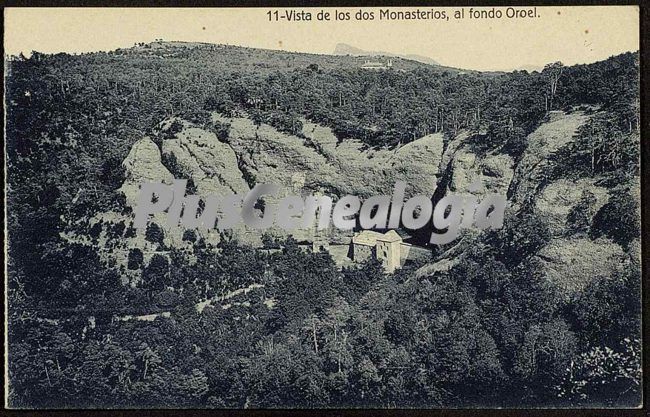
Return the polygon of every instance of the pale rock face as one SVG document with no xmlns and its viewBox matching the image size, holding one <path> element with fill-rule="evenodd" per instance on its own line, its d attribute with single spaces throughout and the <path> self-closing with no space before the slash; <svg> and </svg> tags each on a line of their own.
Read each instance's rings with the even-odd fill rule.
<svg viewBox="0 0 650 417">
<path fill-rule="evenodd" d="M 450 182 L 448 187 L 450 192 L 457 193 L 462 193 L 467 192 L 469 185 L 482 179 L 479 166 L 476 155 L 473 153 L 461 148 L 454 153 L 450 168 L 452 174 Z"/>
<path fill-rule="evenodd" d="M 393 150 L 378 150 L 364 149 L 361 141 L 349 140 L 339 143 L 336 137 L 329 128 L 318 125 L 305 121 L 302 133 L 312 141 L 320 154 L 324 156 L 329 164 L 340 169 L 340 178 L 338 179 L 341 189 L 360 195 L 381 194 L 391 194 L 395 181 L 401 180 L 407 183 L 406 197 L 418 194 L 432 195 L 436 188 L 437 178 L 440 174 L 439 167 L 443 152 L 443 139 L 442 134 L 430 134 Z"/>
<path fill-rule="evenodd" d="M 416 194 L 433 195 L 439 178 L 448 174 L 447 192 L 466 193 L 473 183 L 480 181 L 484 189 L 478 193 L 512 193 L 506 211 L 517 210 L 522 200 L 533 198 L 535 210 L 549 225 L 553 238 L 534 258 L 541 264 L 541 272 L 549 281 L 559 286 L 567 297 L 581 290 L 598 275 L 610 276 L 635 261 L 618 245 L 606 239 L 591 240 L 586 236 L 566 237 L 567 217 L 586 192 L 593 196 L 588 210 L 590 219 L 608 200 L 607 188 L 596 186 L 593 179 L 582 179 L 574 182 L 562 179 L 541 187 L 540 180 L 551 155 L 569 141 L 588 116 L 578 112 L 567 115 L 555 111 L 528 139 L 528 145 L 518 167 L 510 156 L 496 152 L 481 156 L 473 152 L 467 142 L 468 134 L 462 131 L 444 147 L 442 134 L 431 134 L 393 150 L 365 149 L 360 141 L 347 140 L 340 143 L 329 128 L 305 121 L 301 137 L 282 133 L 267 125 L 256 126 L 249 118 L 226 118 L 214 113 L 213 119 L 231 124 L 228 143 L 220 142 L 214 133 L 194 127 L 181 119 L 182 129 L 172 137 L 163 141 L 163 155 L 173 156 L 182 175 L 193 180 L 199 195 L 245 193 L 251 188 L 249 182 L 275 184 L 283 188 L 277 196 L 267 199 L 266 204 L 276 204 L 283 196 L 324 194 L 332 196 L 352 194 L 362 197 L 391 193 L 396 180 L 407 182 L 407 197 Z M 161 152 L 152 140 L 144 137 L 134 145 L 124 162 L 127 178 L 120 189 L 125 195 L 129 206 L 135 208 L 140 184 L 148 180 L 171 184 L 177 172 L 171 173 L 161 161 Z M 473 245 L 480 237 L 481 231 L 467 228 L 459 240 L 436 261 L 423 266 L 416 274 L 421 277 L 447 271 L 461 260 L 468 245 Z M 108 255 L 126 266 L 128 250 L 137 247 L 144 251 L 146 264 L 158 247 L 144 239 L 144 230 L 132 238 L 123 238 L 113 246 Z M 291 233 L 299 240 L 323 240 L 331 243 L 349 241 L 350 237 L 339 231 L 317 232 L 313 229 L 298 229 Z M 182 241 L 183 228 L 167 228 L 165 212 L 152 217 L 165 231 L 165 245 L 190 250 L 191 244 Z M 113 212 L 98 214 L 90 223 L 102 220 L 106 225 L 124 221 L 127 226 L 133 218 Z M 233 232 L 243 242 L 259 246 L 260 232 L 241 227 Z M 207 234 L 197 231 L 198 235 L 215 244 L 220 240 L 219 231 L 213 230 Z M 160 130 L 163 134 L 175 120 L 171 119 L 160 124 Z M 272 235 L 287 236 L 289 232 L 271 228 Z M 106 247 L 108 236 L 103 231 L 98 243 Z"/>
<path fill-rule="evenodd" d="M 442 170 L 447 169 L 448 165 L 455 157 L 456 152 L 461 148 L 466 145 L 466 141 L 469 137 L 469 133 L 463 129 L 454 137 L 450 139 L 446 149 L 441 159 L 440 164 L 440 169 Z"/>
<path fill-rule="evenodd" d="M 133 214 L 125 215 L 121 213 L 111 211 L 98 213 L 88 220 L 91 226 L 101 222 L 102 228 L 96 244 L 101 257 L 106 260 L 115 261 L 118 266 L 123 266 L 122 283 L 135 285 L 140 276 L 139 271 L 131 271 L 127 269 L 129 251 L 136 248 L 142 250 L 145 266 L 158 250 L 158 245 L 145 240 L 145 230 L 138 231 L 134 237 L 114 236 L 108 230 L 118 224 L 123 223 L 127 229 L 134 219 Z M 125 197 L 127 206 L 134 210 L 136 209 L 140 186 L 144 182 L 160 182 L 166 184 L 172 184 L 174 177 L 161 162 L 160 150 L 150 138 L 144 137 L 135 143 L 123 163 L 126 178 L 119 190 Z M 151 221 L 161 226 L 165 233 L 164 244 L 183 247 L 186 242 L 182 242 L 182 231 L 178 228 L 170 231 L 166 226 L 166 217 L 164 213 L 153 215 Z M 63 233 L 62 237 L 69 241 L 87 244 L 93 244 L 88 236 L 69 233 Z"/>
<path fill-rule="evenodd" d="M 540 272 L 547 280 L 560 288 L 564 296 L 568 297 L 584 289 L 586 285 L 598 276 L 610 277 L 628 267 L 631 262 L 639 261 L 635 256 L 626 254 L 622 247 L 608 239 L 602 238 L 592 241 L 586 234 L 567 237 L 567 218 L 572 209 L 586 196 L 591 196 L 585 210 L 589 221 L 609 199 L 608 189 L 596 184 L 596 180 L 591 178 L 572 181 L 564 178 L 544 185 L 544 175 L 549 166 L 549 158 L 560 148 L 571 141 L 578 128 L 590 118 L 582 112 L 567 114 L 559 111 L 550 113 L 548 120 L 528 137 L 528 146 L 517 166 L 509 155 L 494 153 L 482 157 L 474 153 L 466 141 L 468 133 L 462 132 L 450 140 L 441 162 L 441 169 L 448 169 L 448 193 L 465 193 L 473 182 L 480 180 L 488 192 L 512 193 L 506 212 L 519 210 L 523 201 L 530 200 L 534 202 L 534 210 L 547 223 L 552 235 L 551 241 L 533 257 L 541 266 Z M 463 239 L 459 239 L 457 245 L 440 255 L 439 259 L 419 269 L 416 276 L 421 277 L 446 271 L 463 258 L 464 252 Z M 470 229 L 475 233 L 467 244 L 473 246 L 481 233 Z M 633 254 L 639 253 L 639 249 L 632 244 L 628 251 Z"/>
<path fill-rule="evenodd" d="M 268 125 L 257 126 L 248 118 L 226 118 L 214 113 L 213 119 L 231 124 L 229 141 L 240 162 L 240 167 L 254 177 L 256 183 L 275 183 L 287 188 L 296 188 L 296 175 L 301 176 L 302 189 L 306 192 L 321 192 L 340 195 L 351 194 L 366 196 L 392 193 L 395 181 L 402 180 L 407 183 L 407 196 L 418 194 L 432 195 L 436 186 L 443 149 L 442 134 L 429 135 L 394 150 L 365 150 L 361 141 L 349 140 L 340 143 L 329 128 L 304 121 L 302 133 L 307 139 L 283 133 Z"/>
<path fill-rule="evenodd" d="M 545 172 L 549 169 L 549 157 L 560 148 L 572 141 L 573 137 L 577 131 L 590 117 L 581 112 L 576 112 L 568 114 L 561 112 L 553 112 L 547 122 L 543 123 L 527 137 L 527 147 L 515 171 L 513 181 L 514 189 L 513 200 L 519 203 L 532 199 L 541 185 Z"/>
<path fill-rule="evenodd" d="M 165 184 L 173 184 L 173 176 L 162 163 L 160 151 L 156 144 L 150 138 L 146 137 L 135 143 L 123 163 L 126 170 L 126 179 L 119 191 L 125 195 L 128 206 L 134 208 L 137 203 L 140 185 L 145 182 L 161 182 Z"/>
<path fill-rule="evenodd" d="M 208 195 L 212 194 L 221 195 L 236 193 L 247 193 L 249 188 L 240 171 L 235 153 L 228 145 L 219 141 L 214 133 L 197 128 L 189 127 L 178 133 L 175 138 L 163 141 L 163 154 L 169 154 L 174 155 L 178 164 L 184 173 L 191 177 L 200 195 Z"/>
<path fill-rule="evenodd" d="M 173 157 L 179 171 L 173 174 L 179 178 L 192 179 L 196 189 L 196 194 L 202 197 L 213 195 L 220 197 L 234 194 L 245 195 L 250 189 L 239 168 L 237 156 L 229 145 L 220 141 L 214 133 L 185 124 L 182 130 L 175 134 L 173 138 L 164 140 L 162 146 L 164 155 L 169 158 Z M 243 223 L 232 229 L 233 234 L 242 242 L 253 244 L 260 244 L 259 233 L 252 233 L 246 230 Z M 218 230 L 211 230 L 206 234 L 211 237 L 211 241 L 217 241 Z M 191 194 L 188 189 L 186 194 Z M 206 232 L 201 232 L 203 236 Z"/>
<path fill-rule="evenodd" d="M 536 256 L 542 266 L 542 272 L 548 280 L 559 287 L 565 296 L 569 297 L 585 288 L 587 284 L 599 276 L 609 277 L 625 269 L 629 264 L 629 258 L 620 246 L 607 239 L 598 239 L 593 241 L 588 238 L 559 238 L 550 241 Z"/>
<path fill-rule="evenodd" d="M 166 184 L 172 184 L 175 176 L 163 165 L 159 148 L 150 138 L 146 137 L 135 143 L 124 162 L 126 179 L 119 190 L 126 196 L 126 204 L 134 210 L 136 209 L 140 186 L 143 182 L 160 182 Z M 121 237 L 110 244 L 107 229 L 108 225 L 116 224 L 122 222 L 127 226 L 133 221 L 133 214 L 128 215 L 112 212 L 99 213 L 90 220 L 91 225 L 100 221 L 105 225 L 99 239 L 98 247 L 102 248 L 113 247 L 110 249 L 102 251 L 102 256 L 116 260 L 118 265 L 127 265 L 129 249 L 139 248 L 143 253 L 145 266 L 155 253 L 161 253 L 165 256 L 165 252 L 159 252 L 158 245 L 145 240 L 145 230 L 137 231 L 135 237 Z M 165 246 L 172 247 L 190 249 L 191 245 L 182 240 L 184 229 L 180 227 L 168 227 L 166 213 L 155 213 L 151 218 L 150 222 L 155 223 L 162 228 L 164 235 Z M 218 231 L 214 230 L 209 232 L 196 231 L 198 236 L 203 236 L 206 240 L 214 244 L 218 243 L 220 239 Z M 130 275 L 137 276 L 136 272 L 127 271 L 126 278 Z M 73 240 L 77 237 L 68 237 Z"/>
<path fill-rule="evenodd" d="M 506 154 L 488 154 L 481 157 L 471 150 L 466 141 L 468 137 L 466 132 L 460 132 L 449 144 L 441 163 L 450 170 L 451 176 L 448 185 L 449 191 L 455 193 L 467 193 L 470 185 L 478 182 L 482 185 L 485 192 L 502 194 L 506 194 L 514 173 L 514 160 Z"/>
<path fill-rule="evenodd" d="M 481 169 L 482 177 L 481 179 L 487 190 L 504 195 L 506 195 L 514 174 L 514 161 L 509 155 L 501 154 L 487 155 L 481 162 Z"/>
<path fill-rule="evenodd" d="M 302 138 L 280 132 L 268 125 L 256 126 L 249 118 L 219 119 L 231 125 L 228 141 L 239 161 L 239 170 L 244 173 L 256 184 L 274 184 L 280 187 L 279 192 L 272 196 L 263 197 L 267 207 L 277 205 L 281 199 L 289 195 L 314 195 L 318 193 L 332 195 L 331 189 L 338 190 L 338 179 L 342 174 L 327 162 L 326 158 L 305 145 Z M 315 229 L 297 229 L 288 231 L 275 227 L 267 231 L 277 236 L 293 235 L 297 240 L 312 240 Z M 260 231 L 251 231 L 250 236 L 259 239 Z"/>
<path fill-rule="evenodd" d="M 567 231 L 567 217 L 572 209 L 580 202 L 583 196 L 587 193 L 593 196 L 593 203 L 586 208 L 587 214 L 590 220 L 609 199 L 608 192 L 606 188 L 594 185 L 594 179 L 582 179 L 575 181 L 561 179 L 550 184 L 542 190 L 535 201 L 535 210 L 546 221 L 551 233 L 555 236 L 561 235 Z"/>
<path fill-rule="evenodd" d="M 365 150 L 361 142 L 349 139 L 340 144 L 330 129 L 305 121 L 302 133 L 305 138 L 283 133 L 268 125 L 256 126 L 250 119 L 242 117 L 226 118 L 214 113 L 213 120 L 230 123 L 229 145 L 236 155 L 238 163 L 237 169 L 257 183 L 278 184 L 283 190 L 274 198 L 266 198 L 268 204 L 275 204 L 283 197 L 290 194 L 301 195 L 325 194 L 334 198 L 348 194 L 356 195 L 362 198 L 372 195 L 390 195 L 397 179 L 407 183 L 406 198 L 416 194 L 432 195 L 436 187 L 443 147 L 442 134 L 429 135 L 394 150 Z M 295 238 L 310 240 L 313 236 L 313 230 L 298 229 L 292 232 Z M 338 231 L 332 231 L 334 241 L 343 238 Z M 274 235 L 287 235 L 284 231 L 272 229 Z"/>
<path fill-rule="evenodd" d="M 292 180 L 293 174 L 300 173 L 304 174 L 304 187 L 315 192 L 319 185 L 334 185 L 340 174 L 327 162 L 326 158 L 304 144 L 303 139 L 280 132 L 268 125 L 255 126 L 251 120 L 246 118 L 226 119 L 231 124 L 229 142 L 240 161 L 241 169 L 246 171 L 254 177 L 255 183 L 277 184 L 283 188 L 290 188 L 294 184 Z"/>
<path fill-rule="evenodd" d="M 392 159 L 391 164 L 397 178 L 405 181 L 407 185 L 413 189 L 413 194 L 432 195 L 435 191 L 438 178 L 441 174 L 440 169 L 440 164 L 444 148 L 442 133 L 435 133 L 422 137 L 399 148 Z"/>
</svg>

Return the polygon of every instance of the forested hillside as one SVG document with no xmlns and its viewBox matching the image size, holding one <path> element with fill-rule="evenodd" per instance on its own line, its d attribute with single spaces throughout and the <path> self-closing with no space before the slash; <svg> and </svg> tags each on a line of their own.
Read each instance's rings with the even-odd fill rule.
<svg viewBox="0 0 650 417">
<path fill-rule="evenodd" d="M 543 72 L 481 73 L 427 65 L 393 57 L 395 70 L 363 71 L 361 57 L 296 54 L 217 45 L 156 42 L 107 53 L 20 56 L 7 61 L 6 95 L 9 346 L 9 403 L 15 407 L 208 407 L 219 408 L 316 407 L 637 406 L 640 398 L 639 53 L 627 53 L 588 65 L 549 64 Z M 195 179 L 179 160 L 181 139 L 199 133 L 211 134 L 222 160 L 238 166 L 215 174 L 225 183 L 250 188 L 259 178 L 282 174 L 271 162 L 255 156 L 264 144 L 299 155 L 290 161 L 326 161 L 344 177 L 375 168 L 370 162 L 347 165 L 340 160 L 353 148 L 368 161 L 371 155 L 409 155 L 406 146 L 434 133 L 444 140 L 431 171 L 437 174 L 434 201 L 479 177 L 493 190 L 508 194 L 509 204 L 504 229 L 480 233 L 468 230 L 454 246 L 434 248 L 435 262 L 413 264 L 387 275 L 375 260 L 339 269 L 328 253 L 303 251 L 294 239 L 263 236 L 261 249 L 222 233 L 217 243 L 188 230 L 179 245 L 170 244 L 165 231 L 153 222 L 144 233 L 131 228 L 132 209 L 123 191 L 134 168 L 124 162 L 135 147 L 148 145 L 166 173 Z M 100 255 L 99 249 L 118 250 L 119 240 L 146 244 L 149 254 L 134 245 L 124 266 Z M 374 191 L 378 181 L 360 176 L 355 186 Z M 317 128 L 334 134 L 336 145 L 319 141 Z M 108 212 L 116 221 L 92 222 Z M 349 184 L 332 174 L 328 184 Z"/>
</svg>

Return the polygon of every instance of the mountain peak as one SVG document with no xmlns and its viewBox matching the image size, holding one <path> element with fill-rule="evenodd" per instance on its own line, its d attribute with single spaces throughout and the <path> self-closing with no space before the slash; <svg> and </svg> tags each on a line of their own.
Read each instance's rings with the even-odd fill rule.
<svg viewBox="0 0 650 417">
<path fill-rule="evenodd" d="M 333 54 L 336 55 L 359 55 L 361 56 L 371 54 L 368 52 L 345 43 L 338 43 L 335 47 Z"/>
<path fill-rule="evenodd" d="M 430 65 L 441 65 L 436 61 L 429 57 L 413 54 L 398 54 L 382 51 L 368 51 L 343 43 L 338 43 L 335 47 L 333 54 L 338 55 L 365 56 L 375 56 L 379 55 L 391 57 L 397 57 L 415 61 Z"/>
</svg>

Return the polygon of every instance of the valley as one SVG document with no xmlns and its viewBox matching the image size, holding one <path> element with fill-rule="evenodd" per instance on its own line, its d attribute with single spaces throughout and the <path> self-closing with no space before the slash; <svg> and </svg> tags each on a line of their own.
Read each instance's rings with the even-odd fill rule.
<svg viewBox="0 0 650 417">
<path fill-rule="evenodd" d="M 20 56 L 8 60 L 7 83 L 8 318 L 10 403 L 18 407 L 143 407 L 221 408 L 354 407 L 389 408 L 434 407 L 587 406 L 593 403 L 632 407 L 640 402 L 640 288 L 641 264 L 638 52 L 629 52 L 590 64 L 570 66 L 552 62 L 541 71 L 487 72 L 465 71 L 393 56 L 381 70 L 363 68 L 365 56 L 302 54 L 223 45 L 158 41 L 109 52 Z M 278 184 L 283 190 L 263 204 L 272 204 L 287 195 L 359 196 L 390 195 L 397 180 L 407 183 L 406 195 L 429 195 L 433 204 L 452 194 L 499 194 L 507 197 L 503 227 L 495 230 L 466 227 L 450 244 L 427 245 L 434 227 L 374 231 L 271 228 L 266 234 L 240 226 L 233 230 L 169 228 L 164 213 L 154 214 L 144 231 L 133 227 L 135 207 L 142 182 L 171 183 L 185 178 L 189 195 L 226 195 L 246 193 L 257 184 Z"/>
</svg>

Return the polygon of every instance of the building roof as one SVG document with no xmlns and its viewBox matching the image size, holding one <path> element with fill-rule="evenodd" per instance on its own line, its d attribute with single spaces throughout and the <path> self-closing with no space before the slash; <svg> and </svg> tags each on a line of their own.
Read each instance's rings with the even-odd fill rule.
<svg viewBox="0 0 650 417">
<path fill-rule="evenodd" d="M 392 60 L 390 60 L 386 63 L 378 61 L 374 61 L 366 60 L 364 64 L 360 68 L 367 69 L 387 69 L 392 67 Z"/>
<path fill-rule="evenodd" d="M 387 242 L 391 242 L 402 241 L 402 237 L 394 230 L 389 230 L 389 231 L 377 238 L 377 240 Z"/>
<path fill-rule="evenodd" d="M 364 230 L 359 233 L 354 235 L 352 239 L 353 244 L 357 244 L 369 246 L 375 246 L 378 238 L 382 236 L 381 233 L 369 230 Z"/>
<path fill-rule="evenodd" d="M 394 229 L 395 232 L 404 240 L 410 239 L 412 236 L 411 234 L 404 229 Z"/>
<path fill-rule="evenodd" d="M 357 244 L 367 246 L 376 246 L 377 241 L 387 242 L 391 242 L 402 241 L 402 239 L 399 235 L 395 230 L 390 230 L 382 235 L 382 233 L 369 230 L 365 230 L 353 236 L 352 240 L 353 244 Z"/>
</svg>

